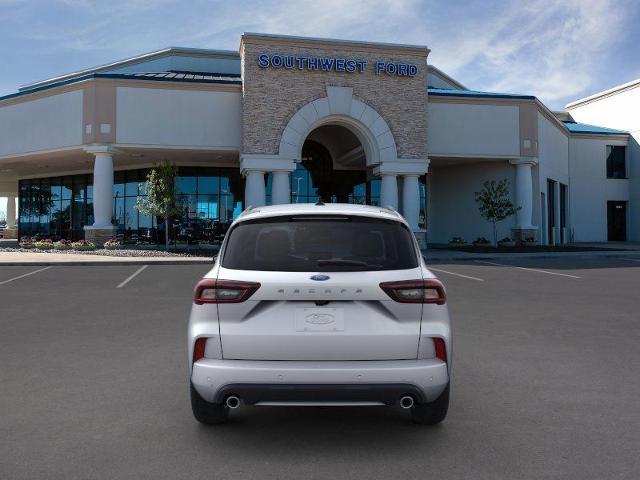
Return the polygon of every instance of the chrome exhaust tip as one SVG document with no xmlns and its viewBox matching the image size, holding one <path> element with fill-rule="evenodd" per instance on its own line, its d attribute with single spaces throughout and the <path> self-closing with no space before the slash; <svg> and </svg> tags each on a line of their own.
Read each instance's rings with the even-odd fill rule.
<svg viewBox="0 0 640 480">
<path fill-rule="evenodd" d="M 414 401 L 413 397 L 409 396 L 404 396 L 400 398 L 400 404 L 401 408 L 405 409 L 409 409 L 413 407 L 414 405 Z"/>
<path fill-rule="evenodd" d="M 232 396 L 227 397 L 226 402 L 225 401 L 227 407 L 231 409 L 235 409 L 239 407 L 240 407 L 241 403 L 240 398 L 234 395 L 230 395 Z"/>
</svg>

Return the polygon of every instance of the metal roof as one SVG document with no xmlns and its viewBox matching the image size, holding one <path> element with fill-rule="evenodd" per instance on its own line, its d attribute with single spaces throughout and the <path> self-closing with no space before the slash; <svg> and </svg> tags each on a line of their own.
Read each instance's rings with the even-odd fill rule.
<svg viewBox="0 0 640 480">
<path fill-rule="evenodd" d="M 169 47 L 163 49 L 112 62 L 95 67 L 93 67 L 51 78 L 27 84 L 20 87 L 18 91 L 31 90 L 46 85 L 88 75 L 94 73 L 98 73 L 113 69 L 141 63 L 147 61 L 172 55 L 200 56 L 226 58 L 239 59 L 239 53 L 234 51 L 219 50 L 177 47 Z"/>
<path fill-rule="evenodd" d="M 628 131 L 612 129 L 603 127 L 569 121 L 563 121 L 564 125 L 568 128 L 571 133 L 579 134 L 622 135 L 627 135 L 630 133 Z"/>
<path fill-rule="evenodd" d="M 81 82 L 87 80 L 104 78 L 111 79 L 124 79 L 191 83 L 216 84 L 232 84 L 241 85 L 242 83 L 240 75 L 227 74 L 197 73 L 175 72 L 150 72 L 121 74 L 109 73 L 95 73 L 47 84 L 43 86 L 17 92 L 0 97 L 0 101 L 23 96 L 42 91 L 58 87 Z"/>
<path fill-rule="evenodd" d="M 482 98 L 500 98 L 523 99 L 533 100 L 537 97 L 530 95 L 515 94 L 503 93 L 489 92 L 470 90 L 447 89 L 433 88 L 428 88 L 428 94 L 438 96 L 456 96 Z"/>
<path fill-rule="evenodd" d="M 116 74 L 125 78 L 141 78 L 153 80 L 163 79 L 161 80 L 186 81 L 203 81 L 219 83 L 241 83 L 241 74 L 198 72 L 169 70 L 171 71 L 157 72 L 138 72 L 123 74 Z M 105 74 L 97 74 L 101 76 Z"/>
</svg>

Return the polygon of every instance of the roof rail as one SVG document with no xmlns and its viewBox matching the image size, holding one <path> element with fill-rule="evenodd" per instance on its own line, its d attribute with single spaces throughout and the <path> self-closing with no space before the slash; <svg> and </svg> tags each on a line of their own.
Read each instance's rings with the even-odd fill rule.
<svg viewBox="0 0 640 480">
<path fill-rule="evenodd" d="M 237 218 L 239 218 L 249 213 L 255 208 L 253 205 L 250 205 L 240 213 Z"/>
<path fill-rule="evenodd" d="M 386 210 L 387 210 L 399 217 L 402 218 L 403 218 L 401 214 L 394 208 L 391 206 L 386 206 L 382 208 Z"/>
</svg>

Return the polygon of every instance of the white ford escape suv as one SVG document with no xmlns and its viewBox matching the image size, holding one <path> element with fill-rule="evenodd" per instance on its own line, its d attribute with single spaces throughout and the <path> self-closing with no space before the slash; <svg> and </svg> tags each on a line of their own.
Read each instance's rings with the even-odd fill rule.
<svg viewBox="0 0 640 480">
<path fill-rule="evenodd" d="M 407 408 L 418 423 L 433 424 L 443 421 L 448 410 L 451 361 L 450 324 L 444 287 L 426 267 L 414 237 L 404 219 L 393 210 L 370 206 L 337 204 L 295 204 L 248 209 L 230 227 L 212 270 L 196 286 L 188 333 L 192 409 L 196 420 L 210 425 L 226 421 L 229 411 L 244 405 L 386 405 Z"/>
</svg>

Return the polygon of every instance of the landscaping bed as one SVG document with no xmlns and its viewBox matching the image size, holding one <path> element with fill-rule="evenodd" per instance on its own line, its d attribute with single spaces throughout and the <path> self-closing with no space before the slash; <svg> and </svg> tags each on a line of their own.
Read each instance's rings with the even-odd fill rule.
<svg viewBox="0 0 640 480">
<path fill-rule="evenodd" d="M 43 249 L 37 248 L 0 248 L 0 252 L 12 252 L 37 253 L 72 254 L 93 255 L 115 257 L 182 257 L 186 256 L 197 257 L 211 257 L 217 253 L 212 250 L 178 250 L 170 251 L 151 249 L 106 249 L 84 250 L 67 249 L 61 250 L 50 248 Z"/>
<path fill-rule="evenodd" d="M 622 249 L 610 247 L 599 247 L 579 246 L 561 245 L 557 246 L 547 245 L 527 246 L 523 245 L 509 246 L 501 246 L 495 247 L 491 246 L 469 245 L 460 246 L 444 245 L 428 245 L 428 249 L 442 249 L 472 253 L 532 253 L 555 252 L 576 252 L 599 251 L 621 251 Z"/>
</svg>

